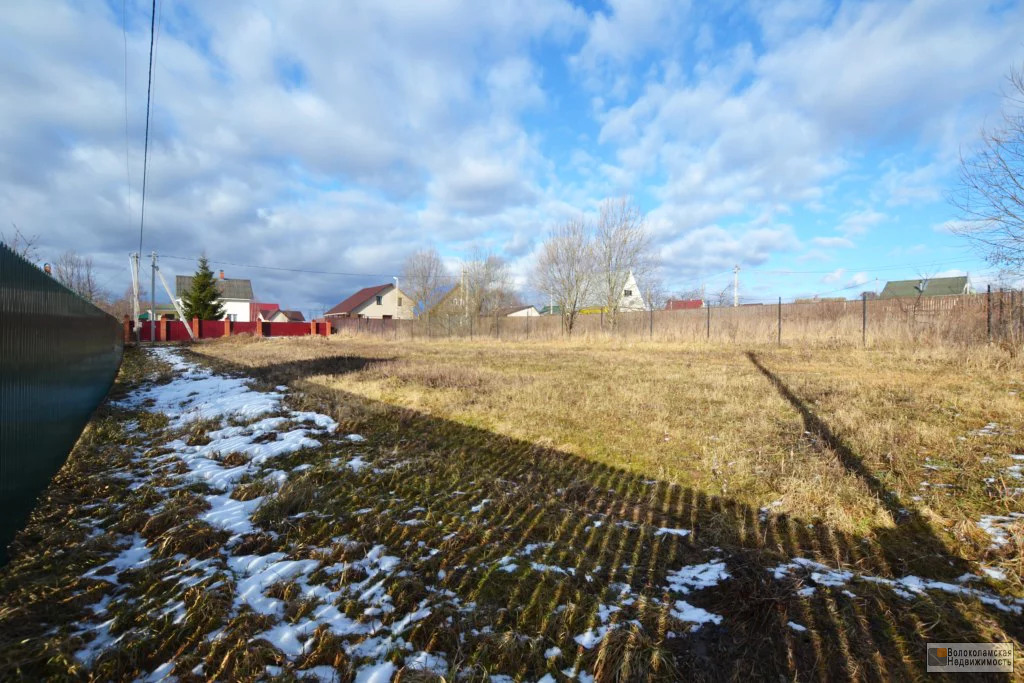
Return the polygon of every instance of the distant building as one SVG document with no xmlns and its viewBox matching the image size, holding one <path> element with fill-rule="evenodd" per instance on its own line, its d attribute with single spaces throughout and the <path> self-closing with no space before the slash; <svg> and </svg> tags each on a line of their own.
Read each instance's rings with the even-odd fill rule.
<svg viewBox="0 0 1024 683">
<path fill-rule="evenodd" d="M 686 300 L 676 299 L 668 299 L 665 306 L 665 310 L 690 310 L 703 308 L 704 304 L 703 300 L 699 299 Z"/>
<path fill-rule="evenodd" d="M 393 284 L 385 284 L 363 288 L 329 310 L 325 314 L 326 318 L 413 319 L 413 309 L 414 303 Z"/>
<path fill-rule="evenodd" d="M 548 306 L 544 306 L 540 311 L 540 315 L 561 315 L 561 310 L 560 306 L 556 305 L 550 305 Z"/>
<path fill-rule="evenodd" d="M 251 280 L 245 279 L 225 278 L 223 270 L 221 270 L 219 279 L 215 280 L 217 289 L 221 295 L 219 301 L 225 310 L 225 318 L 237 322 L 251 322 L 255 320 L 251 305 L 254 299 Z M 176 301 L 183 306 L 183 296 L 192 289 L 193 276 L 176 276 L 175 287 Z"/>
<path fill-rule="evenodd" d="M 959 276 L 957 277 L 949 277 L 896 281 L 888 281 L 878 298 L 885 299 L 964 295 L 972 293 L 968 276 Z"/>
<path fill-rule="evenodd" d="M 501 317 L 537 317 L 542 314 L 531 304 L 526 306 L 513 306 L 496 309 L 492 314 Z"/>
</svg>

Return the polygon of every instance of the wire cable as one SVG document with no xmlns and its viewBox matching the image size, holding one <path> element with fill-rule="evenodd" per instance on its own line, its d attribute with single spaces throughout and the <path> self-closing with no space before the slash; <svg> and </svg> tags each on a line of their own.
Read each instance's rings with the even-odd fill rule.
<svg viewBox="0 0 1024 683">
<path fill-rule="evenodd" d="M 126 0 L 122 0 L 122 28 L 124 48 L 124 111 L 125 133 L 126 169 L 127 187 L 127 206 L 129 230 L 133 221 L 133 214 L 131 206 L 131 184 L 130 161 L 130 144 L 129 127 L 128 104 L 128 55 L 126 25 L 127 19 Z"/>
<path fill-rule="evenodd" d="M 153 65 L 156 12 L 156 0 L 152 0 L 151 25 L 151 36 L 147 85 L 146 115 L 144 152 L 143 175 L 141 197 L 140 228 L 139 233 L 139 254 L 142 250 L 144 225 L 145 207 L 148 166 L 148 151 L 150 120 L 150 113 L 152 90 Z"/>
</svg>

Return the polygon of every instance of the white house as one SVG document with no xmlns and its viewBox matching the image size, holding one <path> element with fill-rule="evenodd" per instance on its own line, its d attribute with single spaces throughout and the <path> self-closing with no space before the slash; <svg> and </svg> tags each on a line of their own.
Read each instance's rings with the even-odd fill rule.
<svg viewBox="0 0 1024 683">
<path fill-rule="evenodd" d="M 349 297 L 325 313 L 325 318 L 358 318 L 381 319 L 413 319 L 414 302 L 393 284 L 384 284 L 364 288 Z"/>
<path fill-rule="evenodd" d="M 494 314 L 502 317 L 539 317 L 540 313 L 535 307 L 531 305 L 525 306 L 514 306 L 501 308 L 494 311 Z"/>
<path fill-rule="evenodd" d="M 629 271 L 624 274 L 620 272 L 616 275 L 623 283 L 622 289 L 619 300 L 619 311 L 642 311 L 646 310 L 645 302 L 633 273 Z M 595 313 L 600 312 L 606 308 L 608 303 L 606 297 L 607 278 L 602 274 L 595 275 L 590 288 L 590 293 L 580 311 L 586 313 L 590 312 Z"/>
<path fill-rule="evenodd" d="M 219 301 L 225 310 L 225 318 L 237 322 L 252 322 L 252 309 L 251 304 L 254 299 L 251 280 L 247 279 L 224 278 L 224 271 L 220 271 L 220 277 L 216 282 L 216 286 L 221 295 Z M 191 289 L 193 277 L 178 275 L 175 280 L 176 299 L 179 305 L 183 305 L 183 296 Z"/>
</svg>

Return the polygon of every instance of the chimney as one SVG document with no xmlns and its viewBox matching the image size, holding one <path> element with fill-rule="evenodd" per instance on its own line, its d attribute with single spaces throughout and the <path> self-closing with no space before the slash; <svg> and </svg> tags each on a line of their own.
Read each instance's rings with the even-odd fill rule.
<svg viewBox="0 0 1024 683">
<path fill-rule="evenodd" d="M 220 270 L 220 279 L 223 280 L 225 279 L 225 275 L 224 270 Z"/>
</svg>

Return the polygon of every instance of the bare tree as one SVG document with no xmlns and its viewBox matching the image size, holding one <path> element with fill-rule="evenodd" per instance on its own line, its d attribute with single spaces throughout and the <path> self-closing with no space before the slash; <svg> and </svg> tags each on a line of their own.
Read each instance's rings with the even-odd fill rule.
<svg viewBox="0 0 1024 683">
<path fill-rule="evenodd" d="M 536 285 L 539 291 L 546 295 L 558 305 L 566 333 L 571 335 L 580 311 L 590 295 L 594 280 L 593 273 L 595 268 L 594 245 L 584 220 L 580 218 L 568 220 L 552 230 L 544 244 L 535 271 Z"/>
<path fill-rule="evenodd" d="M 1024 267 L 1024 65 L 1008 75 L 1011 91 L 1006 95 L 1002 121 L 999 126 L 982 132 L 982 146 L 980 151 L 971 157 L 961 159 L 960 174 L 960 187 L 951 199 L 960 211 L 963 224 L 956 231 L 975 241 L 990 263 L 1019 271 Z"/>
<path fill-rule="evenodd" d="M 5 244 L 17 255 L 29 261 L 35 262 L 39 260 L 38 249 L 39 236 L 35 235 L 27 236 L 21 232 L 17 225 L 12 222 L 13 233 L 10 238 L 4 233 L 0 233 L 0 240 Z"/>
<path fill-rule="evenodd" d="M 56 259 L 54 263 L 54 276 L 58 281 L 90 302 L 96 302 L 101 298 L 102 294 L 96 282 L 92 258 L 81 256 L 72 250 L 68 250 Z"/>
<path fill-rule="evenodd" d="M 417 317 L 429 312 L 445 294 L 445 286 L 451 284 L 451 278 L 437 250 L 433 248 L 418 251 L 410 255 L 404 263 L 402 275 L 402 288 L 404 292 L 413 298 L 416 313 Z"/>
<path fill-rule="evenodd" d="M 646 231 L 644 214 L 628 197 L 615 200 L 607 200 L 602 203 L 594 238 L 595 267 L 594 278 L 594 295 L 603 305 L 610 325 L 614 329 L 622 303 L 624 290 L 631 272 L 639 284 L 647 278 L 653 269 L 653 263 L 649 253 L 650 241 Z"/>
<path fill-rule="evenodd" d="M 465 288 L 463 300 L 469 314 L 475 316 L 486 315 L 499 308 L 517 304 L 518 300 L 510 270 L 507 263 L 500 256 L 480 251 L 476 251 L 470 261 L 464 264 L 463 280 Z"/>
</svg>

